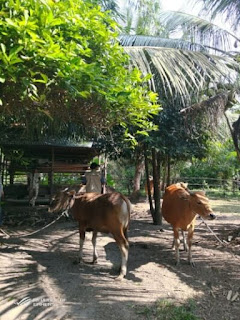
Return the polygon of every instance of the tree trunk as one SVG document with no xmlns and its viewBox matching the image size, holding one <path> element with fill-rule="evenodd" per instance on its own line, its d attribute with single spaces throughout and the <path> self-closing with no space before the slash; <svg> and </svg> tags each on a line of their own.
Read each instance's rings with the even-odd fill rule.
<svg viewBox="0 0 240 320">
<path fill-rule="evenodd" d="M 171 168 L 170 164 L 171 158 L 170 160 L 170 155 L 168 155 L 167 158 L 167 186 L 169 186 L 171 184 L 170 179 L 171 173 L 170 172 Z"/>
<path fill-rule="evenodd" d="M 158 164 L 156 152 L 156 148 L 152 148 L 152 161 L 153 173 L 154 191 L 155 208 L 154 215 L 153 223 L 156 225 L 161 225 L 161 221 L 160 202 L 160 194 L 159 181 L 160 181 Z"/>
<path fill-rule="evenodd" d="M 137 160 L 135 167 L 135 174 L 133 182 L 133 191 L 131 195 L 131 200 L 135 201 L 139 199 L 140 195 L 141 182 L 141 178 L 144 171 L 144 159 L 141 154 Z"/>
<path fill-rule="evenodd" d="M 238 143 L 238 133 L 235 133 L 226 114 L 227 113 L 224 113 L 227 123 L 228 126 L 231 134 L 232 138 L 236 153 L 237 153 L 237 157 L 240 162 L 240 151 Z M 234 124 L 238 123 L 238 120 L 240 123 L 240 115 L 239 118 L 235 123 L 234 121 Z"/>
<path fill-rule="evenodd" d="M 139 192 L 141 187 L 141 178 L 144 171 L 144 159 L 141 158 L 136 164 L 135 169 L 135 174 L 133 182 L 133 192 Z"/>
<path fill-rule="evenodd" d="M 154 211 L 156 210 L 154 210 L 152 198 L 150 189 L 149 176 L 149 169 L 147 155 L 147 149 L 145 144 L 144 147 L 144 156 L 145 164 L 146 178 L 148 193 L 148 197 L 150 209 L 150 212 L 151 214 L 154 221 Z"/>
<path fill-rule="evenodd" d="M 158 172 L 159 184 L 159 196 L 160 202 L 159 200 L 160 206 L 159 212 L 160 220 L 160 225 L 162 225 L 162 218 L 161 203 L 161 155 L 159 151 L 157 154 L 157 168 Z"/>
<path fill-rule="evenodd" d="M 38 172 L 33 172 L 29 173 L 29 204 L 34 207 L 38 196 L 39 191 L 40 175 Z"/>
<path fill-rule="evenodd" d="M 163 164 L 163 168 L 162 172 L 163 170 L 162 181 L 162 191 L 164 191 L 166 186 L 167 186 L 167 164 L 166 157 L 164 157 Z"/>
</svg>

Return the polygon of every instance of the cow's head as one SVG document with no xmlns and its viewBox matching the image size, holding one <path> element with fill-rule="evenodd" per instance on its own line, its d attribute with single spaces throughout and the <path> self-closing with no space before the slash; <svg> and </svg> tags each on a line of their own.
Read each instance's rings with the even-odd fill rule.
<svg viewBox="0 0 240 320">
<path fill-rule="evenodd" d="M 214 215 L 209 202 L 209 199 L 206 197 L 205 192 L 202 191 L 192 192 L 182 189 L 183 190 L 179 190 L 179 197 L 183 200 L 188 201 L 191 209 L 195 214 L 198 214 L 204 218 L 210 217 L 209 218 L 213 219 L 217 216 Z"/>
<path fill-rule="evenodd" d="M 64 190 L 59 192 L 55 195 L 53 197 L 49 206 L 48 211 L 51 212 L 57 212 L 71 208 L 73 205 L 74 204 L 76 191 L 74 190 L 68 191 L 70 190 L 66 189 Z"/>
<path fill-rule="evenodd" d="M 190 193 L 190 199 L 191 207 L 194 212 L 194 213 L 198 214 L 204 218 L 206 218 L 210 216 L 210 215 L 213 216 L 213 212 L 208 198 L 206 197 L 205 192 L 201 191 L 197 191 L 199 192 Z"/>
</svg>

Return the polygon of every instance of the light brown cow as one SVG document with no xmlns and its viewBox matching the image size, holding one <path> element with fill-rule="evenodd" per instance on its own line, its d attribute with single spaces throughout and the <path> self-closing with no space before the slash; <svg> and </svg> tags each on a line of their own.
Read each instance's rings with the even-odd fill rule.
<svg viewBox="0 0 240 320">
<path fill-rule="evenodd" d="M 118 278 L 121 279 L 126 275 L 127 269 L 128 252 L 129 246 L 127 238 L 127 230 L 129 225 L 131 208 L 131 203 L 126 197 L 119 193 L 115 192 L 107 194 L 90 193 L 76 194 L 76 192 L 64 190 L 57 194 L 50 205 L 49 210 L 51 212 L 57 212 L 68 209 L 75 219 L 79 224 L 80 243 L 79 254 L 79 261 L 81 263 L 84 240 L 86 231 L 93 231 L 92 243 L 93 245 L 93 263 L 97 262 L 98 255 L 96 249 L 96 242 L 97 232 L 110 233 L 112 234 L 121 251 L 121 266 L 120 273 Z"/>
<path fill-rule="evenodd" d="M 187 185 L 183 183 L 177 183 L 170 186 L 166 188 L 165 193 L 163 197 L 162 210 L 162 214 L 166 221 L 172 225 L 174 234 L 174 239 L 176 258 L 176 264 L 179 264 L 180 260 L 179 253 L 179 247 L 180 243 L 179 236 L 179 230 L 188 231 L 187 243 L 188 245 L 188 260 L 191 265 L 194 266 L 191 249 L 195 223 L 196 218 L 198 214 L 204 218 L 209 216 L 213 216 L 213 213 L 209 203 L 209 201 L 204 192 L 201 191 L 197 192 L 191 192 L 187 189 Z"/>
</svg>

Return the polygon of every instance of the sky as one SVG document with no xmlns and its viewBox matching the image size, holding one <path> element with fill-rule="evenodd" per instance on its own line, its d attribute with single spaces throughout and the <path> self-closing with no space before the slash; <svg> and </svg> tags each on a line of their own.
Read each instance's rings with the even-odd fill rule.
<svg viewBox="0 0 240 320">
<path fill-rule="evenodd" d="M 162 6 L 164 10 L 180 10 L 184 4 L 185 2 L 186 4 L 186 0 L 161 0 Z"/>
<path fill-rule="evenodd" d="M 161 3 L 163 10 L 179 10 L 189 1 L 187 0 L 159 0 Z M 188 10 L 185 11 L 191 11 L 193 14 L 193 11 L 196 12 L 200 11 L 195 9 L 197 9 L 197 6 L 195 6 L 194 11 L 192 7 L 190 8 L 188 5 Z M 118 0 L 118 2 L 120 6 L 124 3 L 126 3 L 126 0 Z"/>
<path fill-rule="evenodd" d="M 163 10 L 168 10 L 181 11 L 181 9 L 186 12 L 195 15 L 197 15 L 200 11 L 202 7 L 199 3 L 199 5 L 195 4 L 194 6 L 192 3 L 192 5 L 188 3 L 190 1 L 186 0 L 161 0 L 161 2 Z M 216 18 L 215 23 L 219 26 L 225 28 L 227 27 L 225 21 L 219 17 L 220 18 Z M 231 27 L 227 28 L 230 29 L 230 28 Z"/>
<path fill-rule="evenodd" d="M 161 4 L 163 10 L 183 11 L 184 11 L 191 14 L 196 15 L 201 11 L 199 10 L 203 7 L 200 4 L 196 5 L 198 4 L 193 5 L 194 1 L 192 0 L 159 0 Z M 217 18 L 215 21 L 216 24 L 222 28 L 230 30 L 230 26 L 227 26 L 226 22 L 221 19 L 222 18 Z M 126 0 L 118 0 L 118 1 L 120 8 L 128 1 Z"/>
</svg>

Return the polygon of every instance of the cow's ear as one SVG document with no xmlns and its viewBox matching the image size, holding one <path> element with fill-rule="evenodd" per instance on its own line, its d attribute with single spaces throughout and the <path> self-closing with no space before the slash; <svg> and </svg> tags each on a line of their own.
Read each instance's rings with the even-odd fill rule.
<svg viewBox="0 0 240 320">
<path fill-rule="evenodd" d="M 189 193 L 188 193 L 184 190 L 178 190 L 178 197 L 183 200 L 188 201 L 189 199 Z"/>
</svg>

